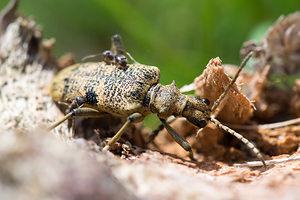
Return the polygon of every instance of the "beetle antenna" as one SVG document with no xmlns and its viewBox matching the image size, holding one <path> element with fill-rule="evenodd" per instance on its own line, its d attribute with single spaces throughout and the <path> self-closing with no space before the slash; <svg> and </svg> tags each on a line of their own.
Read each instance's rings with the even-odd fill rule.
<svg viewBox="0 0 300 200">
<path fill-rule="evenodd" d="M 93 58 L 99 56 L 101 56 L 101 54 L 91 54 L 93 55 L 89 55 L 82 58 L 81 61 L 84 61 L 89 58 Z"/>
<path fill-rule="evenodd" d="M 133 64 L 141 64 L 135 60 L 129 52 L 126 52 L 127 56 L 135 63 Z"/>
<path fill-rule="evenodd" d="M 236 132 L 228 127 L 222 124 L 218 120 L 213 117 L 211 117 L 210 121 L 212 121 L 217 127 L 222 129 L 239 139 L 241 141 L 248 146 L 248 148 L 252 150 L 256 156 L 260 159 L 264 167 L 266 168 L 266 164 L 264 159 L 259 150 L 248 140 L 240 134 Z"/>
<path fill-rule="evenodd" d="M 239 75 L 239 74 L 244 67 L 248 61 L 252 56 L 253 55 L 253 51 L 250 51 L 241 64 L 237 72 L 234 77 L 230 83 L 224 91 L 214 103 L 214 104 L 211 109 L 212 113 L 224 98 L 237 79 Z"/>
</svg>

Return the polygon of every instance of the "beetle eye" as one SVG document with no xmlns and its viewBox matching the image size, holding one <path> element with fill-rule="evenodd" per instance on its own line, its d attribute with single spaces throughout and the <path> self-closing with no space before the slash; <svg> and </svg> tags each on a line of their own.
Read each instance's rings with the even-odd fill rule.
<svg viewBox="0 0 300 200">
<path fill-rule="evenodd" d="M 204 120 L 198 119 L 194 117 L 187 117 L 188 121 L 189 121 L 200 128 L 204 128 L 207 124 L 208 123 Z"/>
<path fill-rule="evenodd" d="M 210 105 L 210 101 L 208 100 L 209 99 L 203 98 L 200 100 L 208 106 Z"/>
<path fill-rule="evenodd" d="M 104 59 L 114 60 L 113 59 L 114 55 L 111 51 L 107 50 L 103 52 L 102 55 Z"/>
<path fill-rule="evenodd" d="M 124 67 L 126 67 L 127 63 L 127 60 L 125 56 L 123 55 L 117 55 L 116 58 L 118 64 Z"/>
</svg>

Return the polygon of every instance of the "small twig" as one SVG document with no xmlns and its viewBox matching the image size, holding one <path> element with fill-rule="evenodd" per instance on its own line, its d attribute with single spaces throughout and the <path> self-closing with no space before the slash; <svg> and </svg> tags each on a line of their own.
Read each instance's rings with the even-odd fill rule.
<svg viewBox="0 0 300 200">
<path fill-rule="evenodd" d="M 229 125 L 231 128 L 243 130 L 263 130 L 279 128 L 288 126 L 300 123 L 300 118 L 296 118 L 296 119 L 289 120 L 281 122 L 267 124 L 257 125 L 245 125 L 231 124 Z"/>
<path fill-rule="evenodd" d="M 299 160 L 300 160 L 300 156 L 295 156 L 297 157 L 282 158 L 282 159 L 266 160 L 265 163 L 266 165 L 270 165 L 275 164 L 289 162 Z M 234 164 L 234 166 L 241 167 L 258 167 L 263 166 L 263 163 L 259 161 L 250 161 L 252 162 L 248 162 L 240 164 Z"/>
</svg>

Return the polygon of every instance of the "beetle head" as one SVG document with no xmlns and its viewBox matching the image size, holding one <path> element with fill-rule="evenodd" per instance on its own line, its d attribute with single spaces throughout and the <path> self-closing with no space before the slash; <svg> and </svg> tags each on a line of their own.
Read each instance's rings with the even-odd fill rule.
<svg viewBox="0 0 300 200">
<path fill-rule="evenodd" d="M 210 115 L 211 111 L 208 106 L 209 106 L 210 103 L 208 99 L 202 98 L 195 96 L 188 96 L 188 101 L 187 99 L 186 105 L 183 110 L 182 115 L 183 117 L 187 118 L 188 121 L 197 126 L 201 128 L 205 127 L 207 123 L 210 119 Z"/>
</svg>

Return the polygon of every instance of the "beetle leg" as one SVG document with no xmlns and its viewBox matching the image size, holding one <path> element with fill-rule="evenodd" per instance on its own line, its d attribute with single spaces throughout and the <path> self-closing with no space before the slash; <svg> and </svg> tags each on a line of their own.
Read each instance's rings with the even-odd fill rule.
<svg viewBox="0 0 300 200">
<path fill-rule="evenodd" d="M 135 63 L 133 64 L 141 64 L 135 60 L 129 52 L 126 52 L 127 56 Z"/>
<path fill-rule="evenodd" d="M 126 122 L 125 123 L 120 129 L 114 136 L 107 144 L 103 149 L 103 150 L 107 151 L 111 149 L 111 148 L 119 139 L 131 123 L 141 122 L 144 118 L 145 117 L 141 114 L 139 113 L 135 113 L 133 114 L 128 117 Z"/>
<path fill-rule="evenodd" d="M 155 139 L 159 132 L 163 130 L 164 129 L 164 125 L 162 124 L 160 124 L 151 134 L 149 137 L 149 139 L 146 144 L 148 145 L 150 143 Z M 169 124 L 173 122 L 176 118 L 174 116 L 170 116 L 167 120 L 168 125 Z"/>
<path fill-rule="evenodd" d="M 116 35 L 112 36 L 111 41 L 112 42 L 111 45 L 111 52 L 115 54 L 116 55 L 125 55 L 125 51 L 122 44 L 121 38 L 118 34 L 114 34 Z"/>
<path fill-rule="evenodd" d="M 185 139 L 182 135 L 181 135 L 169 125 L 166 121 L 167 120 L 161 119 L 160 119 L 162 123 L 173 138 L 184 150 L 189 151 L 189 156 L 191 160 L 195 160 L 193 156 L 193 152 L 190 145 Z"/>
<path fill-rule="evenodd" d="M 97 110 L 90 108 L 78 108 L 73 110 L 66 115 L 60 120 L 55 123 L 48 128 L 50 130 L 54 129 L 55 128 L 62 123 L 67 120 L 71 118 L 71 117 L 75 117 L 92 118 L 100 118 L 109 115 L 108 113 L 100 112 Z"/>
</svg>

